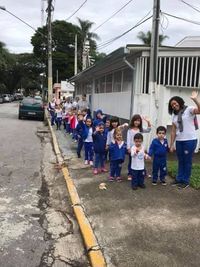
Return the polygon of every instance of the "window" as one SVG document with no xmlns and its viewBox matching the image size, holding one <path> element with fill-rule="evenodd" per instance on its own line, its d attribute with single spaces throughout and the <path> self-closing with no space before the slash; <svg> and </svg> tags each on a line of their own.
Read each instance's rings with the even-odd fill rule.
<svg viewBox="0 0 200 267">
<path fill-rule="evenodd" d="M 127 68 L 123 70 L 123 84 L 122 91 L 130 91 L 132 86 L 132 81 L 133 71 L 129 68 Z"/>
<path fill-rule="evenodd" d="M 122 71 L 117 71 L 119 72 L 115 72 L 114 75 L 114 79 L 113 92 L 121 92 L 121 88 L 122 76 Z"/>
<path fill-rule="evenodd" d="M 112 79 L 113 75 L 111 74 L 110 74 L 106 76 L 106 91 L 107 93 L 112 92 Z"/>
<path fill-rule="evenodd" d="M 101 80 L 97 79 L 95 81 L 95 93 L 100 93 L 100 81 Z"/>
<path fill-rule="evenodd" d="M 159 84 L 175 86 L 195 87 L 198 86 L 199 81 L 199 77 L 198 75 L 200 67 L 199 65 L 199 61 L 200 61 L 199 57 L 189 57 L 185 56 L 187 57 L 163 57 L 165 58 L 160 57 L 159 59 L 160 65 L 159 63 L 158 74 L 158 82 Z"/>
<path fill-rule="evenodd" d="M 106 77 L 104 76 L 99 79 L 100 87 L 100 93 L 105 93 L 106 89 Z"/>
</svg>

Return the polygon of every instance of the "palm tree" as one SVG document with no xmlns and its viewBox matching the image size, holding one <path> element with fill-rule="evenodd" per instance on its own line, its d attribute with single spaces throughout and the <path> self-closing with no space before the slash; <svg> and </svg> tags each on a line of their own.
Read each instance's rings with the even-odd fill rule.
<svg viewBox="0 0 200 267">
<path fill-rule="evenodd" d="M 137 38 L 141 40 L 143 43 L 144 44 L 148 45 L 149 47 L 151 44 L 151 38 L 152 34 L 151 31 L 149 31 L 146 33 L 145 33 L 141 31 L 140 31 L 137 36 Z M 159 37 L 159 46 L 162 46 L 163 41 L 167 39 L 168 38 L 170 38 L 166 35 L 164 35 L 160 34 Z"/>
<path fill-rule="evenodd" d="M 83 43 L 86 39 L 90 41 L 100 40 L 100 38 L 97 34 L 90 31 L 92 27 L 94 24 L 95 23 L 88 21 L 90 20 L 81 20 L 80 18 L 76 18 L 78 19 L 79 26 L 78 24 L 79 30 L 79 34 L 81 38 L 81 39 Z"/>
<path fill-rule="evenodd" d="M 78 38 L 80 38 L 81 47 L 78 48 L 78 56 L 81 62 L 82 57 L 83 45 L 87 39 L 89 41 L 90 49 L 90 55 L 92 55 L 94 57 L 96 54 L 96 49 L 97 45 L 96 40 L 100 40 L 100 38 L 96 33 L 92 32 L 91 33 L 91 29 L 94 24 L 94 23 L 88 20 L 83 20 L 79 18 L 77 18 L 78 20 Z"/>
</svg>

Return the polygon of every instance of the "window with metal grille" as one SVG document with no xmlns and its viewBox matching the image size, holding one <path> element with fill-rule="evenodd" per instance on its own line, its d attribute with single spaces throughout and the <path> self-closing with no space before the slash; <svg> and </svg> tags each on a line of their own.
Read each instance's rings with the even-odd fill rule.
<svg viewBox="0 0 200 267">
<path fill-rule="evenodd" d="M 171 86 L 190 87 L 194 87 L 194 88 L 198 86 L 200 81 L 200 57 L 159 57 L 158 62 L 158 67 L 157 80 L 158 84 Z"/>
</svg>

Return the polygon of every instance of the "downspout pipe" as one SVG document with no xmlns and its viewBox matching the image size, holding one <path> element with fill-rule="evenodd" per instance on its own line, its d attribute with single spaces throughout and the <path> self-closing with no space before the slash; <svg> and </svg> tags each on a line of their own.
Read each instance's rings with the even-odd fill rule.
<svg viewBox="0 0 200 267">
<path fill-rule="evenodd" d="M 134 83 L 134 76 L 135 66 L 132 65 L 126 58 L 125 56 L 123 59 L 123 61 L 129 66 L 127 67 L 131 68 L 132 72 L 132 81 L 131 90 L 131 94 L 130 109 L 130 113 L 129 117 L 131 120 L 133 113 L 134 97 L 135 92 Z"/>
</svg>

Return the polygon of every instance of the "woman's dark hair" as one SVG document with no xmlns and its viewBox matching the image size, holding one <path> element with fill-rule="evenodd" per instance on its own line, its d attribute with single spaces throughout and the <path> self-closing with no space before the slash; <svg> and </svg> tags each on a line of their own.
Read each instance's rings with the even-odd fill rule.
<svg viewBox="0 0 200 267">
<path fill-rule="evenodd" d="M 172 101 L 176 101 L 179 105 L 181 110 L 182 109 L 183 109 L 185 103 L 183 99 L 182 98 L 178 96 L 176 96 L 172 97 L 169 101 L 168 106 L 168 112 L 171 116 L 174 112 L 175 115 L 176 113 L 172 107 L 171 104 Z"/>
<path fill-rule="evenodd" d="M 131 119 L 129 126 L 130 129 L 134 128 L 134 122 L 137 120 L 141 121 L 140 122 L 139 128 L 140 132 L 143 132 L 142 119 L 142 117 L 138 114 L 137 114 L 133 115 L 133 117 Z"/>
<path fill-rule="evenodd" d="M 113 128 L 112 124 L 113 122 L 117 122 L 119 124 L 117 125 L 118 127 L 120 123 L 119 122 L 119 118 L 117 117 L 111 117 L 110 122 L 110 126 L 109 130 L 110 132 Z"/>
<path fill-rule="evenodd" d="M 143 141 L 143 135 L 140 133 L 136 133 L 134 136 L 134 140 L 139 140 Z"/>
</svg>

